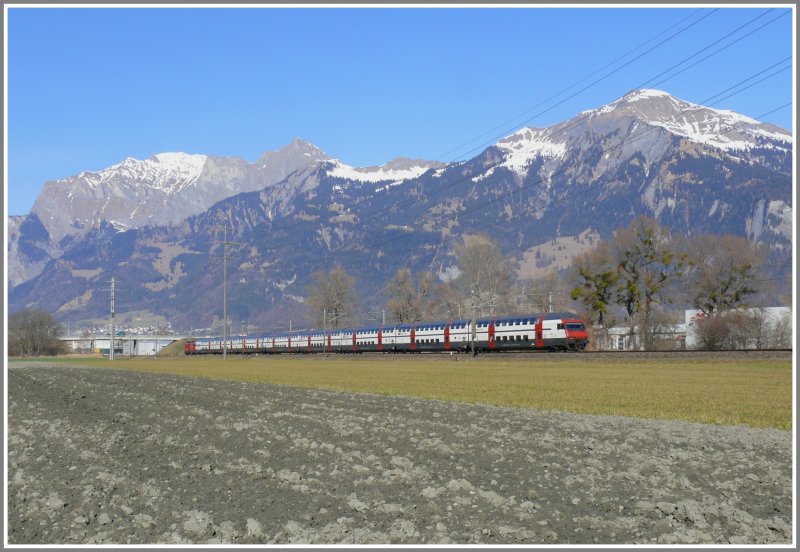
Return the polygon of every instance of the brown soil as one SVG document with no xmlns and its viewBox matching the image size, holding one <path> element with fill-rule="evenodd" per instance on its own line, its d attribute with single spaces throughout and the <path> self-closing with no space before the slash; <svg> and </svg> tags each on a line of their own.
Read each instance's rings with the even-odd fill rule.
<svg viewBox="0 0 800 552">
<path fill-rule="evenodd" d="M 792 434 L 783 431 L 513 409 L 112 370 L 27 362 L 8 367 L 8 542 L 13 544 L 272 543 L 516 544 L 675 543 L 787 544 L 792 542 Z"/>
</svg>

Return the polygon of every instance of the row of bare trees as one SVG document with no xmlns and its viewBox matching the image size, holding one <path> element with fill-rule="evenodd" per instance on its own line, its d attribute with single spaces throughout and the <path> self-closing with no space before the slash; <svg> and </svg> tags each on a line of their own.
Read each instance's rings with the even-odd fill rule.
<svg viewBox="0 0 800 552">
<path fill-rule="evenodd" d="M 746 239 L 730 235 L 671 236 L 669 230 L 650 217 L 640 217 L 592 250 L 574 260 L 575 287 L 571 290 L 571 297 L 582 304 L 593 322 L 605 331 L 622 317 L 628 325 L 631 339 L 637 338 L 639 347 L 649 351 L 658 347 L 659 327 L 664 325 L 666 308 L 677 301 L 681 304 L 693 306 L 704 314 L 697 324 L 700 345 L 704 348 L 738 348 L 731 345 L 744 342 L 739 334 L 746 332 L 754 333 L 757 318 L 763 327 L 770 322 L 763 317 L 740 312 L 759 291 L 764 279 L 764 256 L 757 246 Z"/>
<path fill-rule="evenodd" d="M 31 308 L 18 311 L 8 316 L 8 356 L 47 356 L 66 353 L 66 348 L 63 342 L 58 339 L 58 335 L 64 331 L 62 327 L 51 313 L 38 309 Z"/>
<path fill-rule="evenodd" d="M 396 323 L 405 323 L 437 317 L 456 319 L 469 317 L 473 306 L 479 307 L 481 314 L 510 313 L 513 295 L 514 271 L 512 262 L 502 254 L 498 246 L 488 238 L 481 236 L 467 236 L 456 254 L 456 266 L 451 278 L 441 282 L 430 270 L 414 275 L 409 268 L 400 268 L 386 286 L 387 303 L 386 308 L 387 320 Z M 328 272 L 315 274 L 313 283 L 307 290 L 306 302 L 310 308 L 313 324 L 319 327 L 336 328 L 345 327 L 355 322 L 357 318 L 352 314 L 359 310 L 359 298 L 355 291 L 355 279 L 349 275 L 343 267 L 337 266 Z"/>
<path fill-rule="evenodd" d="M 669 305 L 693 306 L 704 313 L 708 339 L 701 333 L 699 340 L 709 349 L 734 340 L 733 336 L 744 323 L 732 314 L 745 307 L 759 290 L 759 282 L 764 280 L 763 256 L 757 247 L 746 239 L 728 235 L 674 236 L 653 218 L 640 217 L 591 250 L 575 258 L 572 269 L 561 274 L 554 271 L 536 280 L 517 281 L 514 261 L 504 255 L 496 244 L 485 236 L 466 236 L 455 254 L 456 266 L 443 281 L 431 272 L 412 273 L 408 268 L 401 268 L 386 285 L 386 322 L 401 323 L 437 318 L 462 319 L 471 317 L 474 308 L 479 316 L 503 315 L 527 312 L 543 312 L 552 308 L 577 311 L 605 333 L 612 325 L 627 324 L 630 336 L 643 350 L 662 347 L 665 333 L 679 319 Z M 359 298 L 355 290 L 355 280 L 340 266 L 327 273 L 318 273 L 307 291 L 307 301 L 317 327 L 344 327 L 358 322 Z M 729 320 L 729 335 L 722 335 L 723 320 Z"/>
</svg>

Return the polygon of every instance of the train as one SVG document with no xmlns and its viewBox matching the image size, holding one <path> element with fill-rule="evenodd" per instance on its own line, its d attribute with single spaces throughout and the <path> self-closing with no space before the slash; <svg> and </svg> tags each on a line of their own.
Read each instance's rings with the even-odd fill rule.
<svg viewBox="0 0 800 552">
<path fill-rule="evenodd" d="M 224 337 L 209 337 L 190 340 L 184 344 L 185 355 L 216 355 L 225 353 L 243 355 L 266 354 L 361 353 L 369 352 L 392 353 L 434 353 L 447 352 L 468 353 L 539 351 L 583 351 L 589 341 L 585 322 L 572 312 L 530 314 L 516 316 L 476 318 L 474 344 L 471 334 L 472 321 L 460 320 L 407 323 L 391 326 L 372 326 L 342 329 L 318 330 L 304 330 L 271 334 L 228 336 L 227 348 Z"/>
</svg>

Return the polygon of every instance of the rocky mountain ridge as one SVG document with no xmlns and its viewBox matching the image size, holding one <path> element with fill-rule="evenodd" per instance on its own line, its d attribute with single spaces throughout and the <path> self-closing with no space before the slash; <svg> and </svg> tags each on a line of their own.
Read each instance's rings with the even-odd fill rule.
<svg viewBox="0 0 800 552">
<path fill-rule="evenodd" d="M 520 274 L 566 266 L 570 255 L 582 251 L 640 214 L 653 215 L 675 232 L 690 235 L 707 232 L 738 234 L 763 243 L 783 262 L 792 255 L 792 143 L 790 132 L 732 113 L 697 106 L 658 91 L 635 91 L 612 103 L 550 127 L 520 129 L 467 161 L 448 163 L 397 160 L 377 168 L 356 169 L 328 156 L 312 145 L 298 140 L 290 144 L 294 156 L 266 155 L 252 166 L 217 163 L 219 181 L 236 192 L 181 220 L 128 228 L 106 219 L 60 242 L 60 248 L 39 273 L 13 288 L 10 294 L 12 309 L 33 303 L 72 319 L 107 310 L 101 298 L 89 293 L 112 274 L 126 272 L 136 306 L 166 315 L 178 325 L 189 320 L 210 320 L 222 314 L 204 298 L 221 296 L 221 265 L 213 261 L 220 223 L 231 226 L 229 238 L 242 244 L 232 276 L 231 305 L 234 316 L 267 324 L 299 312 L 312 273 L 340 263 L 356 275 L 367 306 L 379 304 L 382 286 L 398 267 L 431 268 L 443 278 L 453 270 L 453 250 L 464 234 L 483 233 L 493 236 L 507 254 L 519 259 Z M 268 169 L 283 179 L 262 186 L 266 179 L 240 184 L 237 174 Z M 44 256 L 49 250 L 38 226 L 33 224 L 24 244 L 35 244 Z M 163 183 L 160 187 L 185 191 L 193 186 L 176 180 Z M 556 254 L 566 244 L 572 245 L 562 258 Z M 555 243 L 550 256 L 542 246 Z M 208 169 L 208 157 L 197 182 Z"/>
</svg>

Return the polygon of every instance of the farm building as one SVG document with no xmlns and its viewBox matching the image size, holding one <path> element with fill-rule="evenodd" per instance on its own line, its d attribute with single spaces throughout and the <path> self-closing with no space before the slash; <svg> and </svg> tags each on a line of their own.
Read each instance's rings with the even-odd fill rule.
<svg viewBox="0 0 800 552">
<path fill-rule="evenodd" d="M 152 356 L 180 338 L 179 336 L 133 336 L 129 337 L 115 337 L 114 342 L 114 354 L 121 356 Z M 110 345 L 110 337 L 106 336 L 102 337 L 65 337 L 60 339 L 67 344 L 70 351 L 75 353 L 98 354 L 108 357 Z"/>
</svg>

